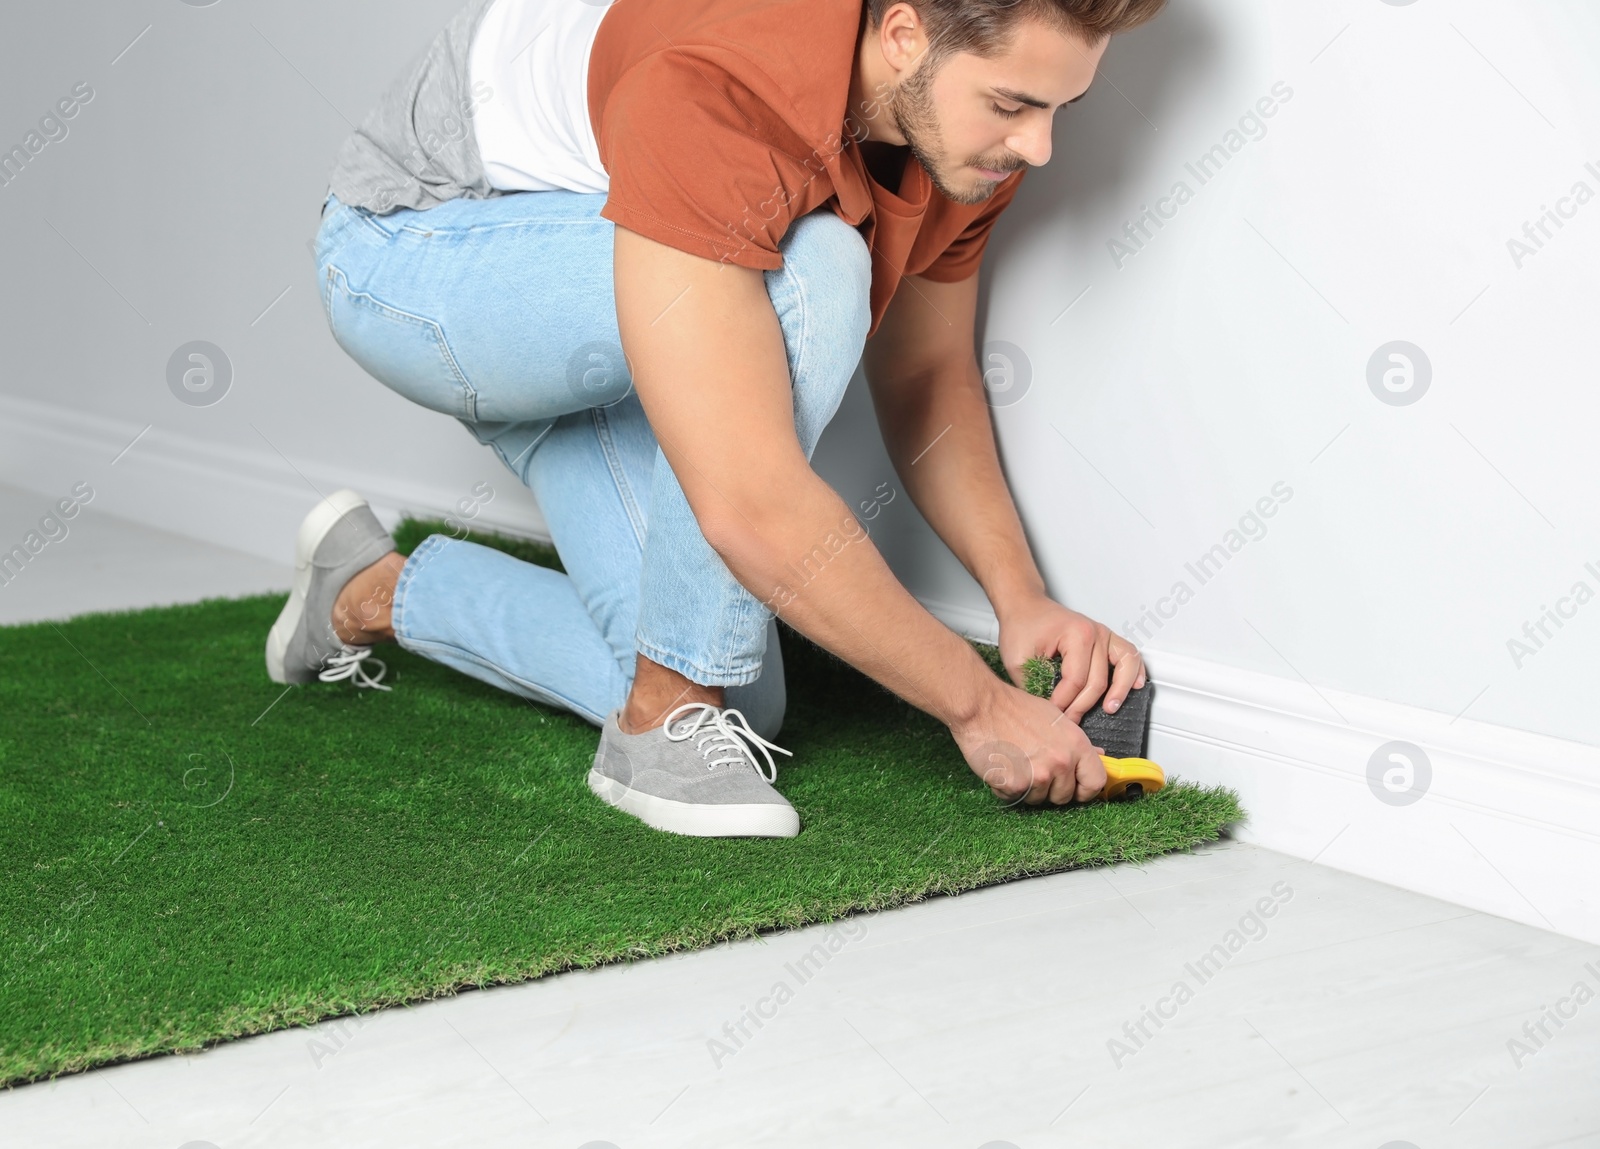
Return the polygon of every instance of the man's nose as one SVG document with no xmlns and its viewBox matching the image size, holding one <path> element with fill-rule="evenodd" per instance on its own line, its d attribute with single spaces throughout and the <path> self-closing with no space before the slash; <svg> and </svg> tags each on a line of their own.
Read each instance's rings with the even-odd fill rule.
<svg viewBox="0 0 1600 1149">
<path fill-rule="evenodd" d="M 1052 152 L 1051 120 L 1045 118 L 1042 123 L 1022 129 L 1007 141 L 1007 146 L 1033 166 L 1041 166 L 1047 163 Z"/>
</svg>

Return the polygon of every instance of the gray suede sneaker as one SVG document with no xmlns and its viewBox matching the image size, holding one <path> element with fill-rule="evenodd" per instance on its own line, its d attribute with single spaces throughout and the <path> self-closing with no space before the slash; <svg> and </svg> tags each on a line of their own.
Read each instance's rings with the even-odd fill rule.
<svg viewBox="0 0 1600 1149">
<path fill-rule="evenodd" d="M 271 680 L 284 684 L 349 679 L 357 686 L 389 690 L 379 684 L 384 668 L 382 660 L 372 659 L 381 672 L 373 677 L 364 664 L 372 647 L 345 645 L 332 628 L 332 607 L 344 585 L 355 575 L 396 548 L 362 496 L 351 490 L 338 491 L 318 503 L 302 523 L 297 534 L 294 582 L 290 597 L 270 632 L 266 644 L 266 664 Z"/>
<path fill-rule="evenodd" d="M 721 708 L 705 703 L 688 703 L 673 710 L 658 728 L 634 736 L 621 731 L 616 710 L 607 719 L 587 784 L 604 801 L 635 816 L 654 828 L 685 835 L 715 837 L 793 837 L 800 831 L 798 812 L 769 784 L 776 779 L 776 765 L 768 750 L 791 753 L 756 735 L 739 710 Z M 765 758 L 765 770 L 757 760 L 756 751 Z"/>
</svg>

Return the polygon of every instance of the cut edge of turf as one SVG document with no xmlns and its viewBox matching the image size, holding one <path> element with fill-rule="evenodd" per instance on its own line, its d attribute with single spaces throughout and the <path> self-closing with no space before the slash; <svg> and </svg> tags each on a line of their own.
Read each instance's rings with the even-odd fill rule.
<svg viewBox="0 0 1600 1149">
<path fill-rule="evenodd" d="M 139 1039 L 92 1046 L 43 1069 L 35 1055 L 32 1068 L 0 1073 L 0 1089 L 8 1089 L 107 1067 L 172 1055 L 196 1053 L 233 1041 L 455 996 L 464 992 L 525 983 L 581 969 L 592 969 L 707 949 L 720 943 L 758 938 L 826 924 L 1037 877 L 1192 852 L 1194 848 L 1231 836 L 1231 828 L 1245 817 L 1237 793 L 1228 787 L 1188 785 L 1176 779 L 1159 795 L 1138 800 L 1147 803 L 1186 797 L 1201 800 L 1192 825 L 1179 841 L 1115 847 L 1093 860 L 1054 863 L 1044 860 L 976 868 L 960 875 L 941 874 L 866 901 L 858 899 L 779 915 L 782 920 L 713 925 L 685 930 L 654 942 L 609 947 L 583 953 L 558 953 L 506 969 L 486 963 L 438 971 L 409 985 L 354 1000 L 348 996 L 317 997 L 300 1004 L 242 1011 L 202 1039 L 181 1037 L 169 1029 Z M 1202 821 L 1199 810 L 1212 803 L 1218 807 Z"/>
</svg>

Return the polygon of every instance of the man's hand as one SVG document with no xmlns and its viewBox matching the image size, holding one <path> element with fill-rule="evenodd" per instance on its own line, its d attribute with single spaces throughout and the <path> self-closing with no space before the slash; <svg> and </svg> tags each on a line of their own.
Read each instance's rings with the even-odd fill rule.
<svg viewBox="0 0 1600 1149">
<path fill-rule="evenodd" d="M 1058 805 L 1094 800 L 1104 789 L 1107 776 L 1101 757 L 1102 748 L 1094 747 L 1078 725 L 1064 721 L 1061 712 L 1048 701 L 994 679 L 994 689 L 972 721 L 951 726 L 951 731 L 969 766 L 1005 803 L 1037 805 L 1047 802 Z"/>
<path fill-rule="evenodd" d="M 1133 644 L 1099 623 L 1044 596 L 1034 596 L 1011 608 L 1000 620 L 999 648 L 1003 664 L 1015 683 L 1022 684 L 1022 664 L 1030 657 L 1048 658 L 1061 654 L 1061 680 L 1048 701 L 1076 726 L 1104 695 L 1104 710 L 1114 714 L 1131 689 L 1143 688 L 1147 676 L 1140 654 Z"/>
</svg>

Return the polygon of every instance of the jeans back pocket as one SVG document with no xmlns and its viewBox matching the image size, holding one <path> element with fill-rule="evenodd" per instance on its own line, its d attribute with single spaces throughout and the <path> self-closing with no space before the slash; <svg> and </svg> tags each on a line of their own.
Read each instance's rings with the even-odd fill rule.
<svg viewBox="0 0 1600 1149">
<path fill-rule="evenodd" d="M 400 395 L 424 407 L 469 422 L 476 422 L 476 393 L 463 374 L 438 322 L 390 305 L 367 292 L 352 289 L 344 270 L 329 262 L 324 273 L 324 301 L 334 339 L 365 371 Z"/>
</svg>

